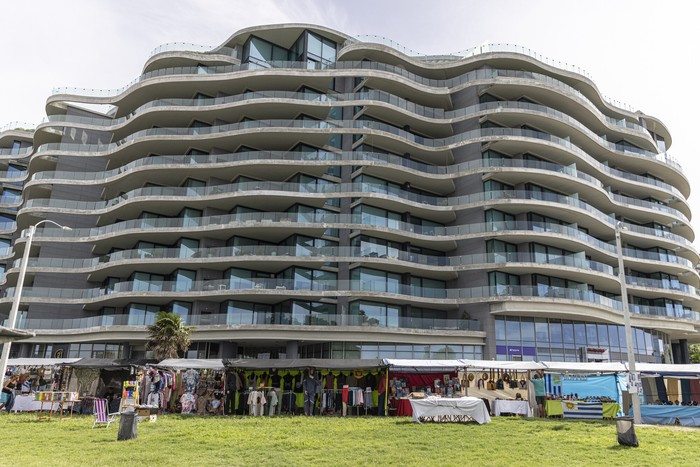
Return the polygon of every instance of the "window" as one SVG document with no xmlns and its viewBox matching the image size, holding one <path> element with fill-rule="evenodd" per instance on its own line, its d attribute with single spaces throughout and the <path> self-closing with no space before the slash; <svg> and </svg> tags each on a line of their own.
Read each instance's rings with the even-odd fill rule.
<svg viewBox="0 0 700 467">
<path fill-rule="evenodd" d="M 391 305 L 367 301 L 357 301 L 350 303 L 349 307 L 350 325 L 389 327 L 398 328 L 399 326 L 400 306 L 396 305 Z"/>
<path fill-rule="evenodd" d="M 509 295 L 515 292 L 514 288 L 517 288 L 520 284 L 520 280 L 519 276 L 499 271 L 491 271 L 489 274 L 489 284 L 492 294 L 501 295 Z"/>
<path fill-rule="evenodd" d="M 10 154 L 13 155 L 19 154 L 22 148 L 22 142 L 18 140 L 14 140 L 12 144 L 12 148 L 11 149 Z"/>
<path fill-rule="evenodd" d="M 199 241 L 195 239 L 183 238 L 178 241 L 177 246 L 179 249 L 179 258 L 190 258 L 194 256 L 198 253 L 199 245 Z"/>
<path fill-rule="evenodd" d="M 260 304 L 238 301 L 230 301 L 225 302 L 226 324 L 270 324 L 274 321 L 271 319 L 272 313 L 272 306 L 267 304 Z M 285 324 L 283 321 L 281 324 Z"/>
<path fill-rule="evenodd" d="M 485 220 L 487 225 L 487 229 L 493 231 L 515 229 L 515 216 L 511 214 L 501 211 L 493 209 L 488 209 L 490 210 L 485 211 Z"/>
<path fill-rule="evenodd" d="M 149 325 L 154 323 L 157 312 L 161 310 L 159 306 L 142 304 L 131 304 L 127 307 L 128 321 L 128 325 L 137 326 Z"/>
<path fill-rule="evenodd" d="M 297 325 L 337 325 L 336 309 L 336 305 L 332 304 L 307 301 L 291 301 L 291 309 L 290 324 Z"/>
<path fill-rule="evenodd" d="M 438 298 L 445 298 L 447 292 L 445 288 L 446 286 L 445 281 L 419 277 L 412 277 L 410 279 L 411 291 L 411 295 L 423 297 Z"/>
<path fill-rule="evenodd" d="M 336 289 L 337 273 L 328 271 L 304 268 L 297 267 L 293 267 L 285 270 L 277 276 L 285 280 L 285 285 L 288 284 L 296 290 L 332 290 Z"/>
<path fill-rule="evenodd" d="M 251 36 L 244 46 L 243 63 L 252 63 L 259 66 L 266 67 L 272 66 L 269 62 L 279 61 L 284 62 L 289 60 L 290 52 L 286 49 L 255 36 Z"/>
<path fill-rule="evenodd" d="M 330 65 L 336 61 L 336 43 L 328 39 L 322 37 L 312 32 L 307 32 L 307 63 L 309 64 L 309 68 L 317 68 L 321 65 Z"/>
<path fill-rule="evenodd" d="M 175 301 L 171 304 L 170 309 L 171 312 L 180 316 L 185 323 L 189 322 L 189 317 L 191 313 L 192 308 L 192 304 L 188 302 Z"/>
<path fill-rule="evenodd" d="M 183 219 L 182 227 L 196 227 L 200 225 L 202 212 L 203 211 L 199 210 L 190 208 L 186 208 L 181 211 L 180 217 Z"/>
<path fill-rule="evenodd" d="M 173 275 L 175 284 L 175 292 L 186 292 L 194 290 L 195 281 L 196 277 L 196 271 L 191 270 L 177 269 Z"/>
<path fill-rule="evenodd" d="M 396 242 L 392 242 L 387 240 L 374 238 L 362 235 L 352 238 L 352 245 L 354 248 L 354 255 L 365 257 L 398 258 L 402 248 L 400 243 Z"/>
<path fill-rule="evenodd" d="M 366 290 L 379 292 L 400 293 L 401 275 L 397 273 L 392 273 L 368 268 L 361 267 L 352 270 L 351 275 L 352 283 L 351 288 L 354 290 Z"/>
<path fill-rule="evenodd" d="M 204 188 L 206 187 L 206 182 L 199 180 L 188 178 L 182 186 L 187 188 L 186 193 L 187 196 L 201 196 L 205 194 Z"/>
<path fill-rule="evenodd" d="M 163 283 L 165 280 L 165 275 L 147 273 L 145 272 L 135 272 L 132 277 L 132 283 L 133 281 L 132 290 L 135 291 L 150 291 L 159 292 L 163 290 Z"/>
<path fill-rule="evenodd" d="M 401 214 L 370 206 L 363 205 L 359 205 L 354 207 L 352 211 L 354 215 L 360 215 L 359 223 L 381 227 L 386 227 L 396 229 L 400 229 L 401 218 Z"/>
<path fill-rule="evenodd" d="M 517 245 L 499 240 L 492 240 L 487 240 L 487 252 L 489 255 L 489 260 L 493 262 L 501 263 L 517 261 Z"/>
</svg>

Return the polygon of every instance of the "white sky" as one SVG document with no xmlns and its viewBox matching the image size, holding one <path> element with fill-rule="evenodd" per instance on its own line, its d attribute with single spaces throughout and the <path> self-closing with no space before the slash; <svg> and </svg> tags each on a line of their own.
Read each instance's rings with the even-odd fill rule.
<svg viewBox="0 0 700 467">
<path fill-rule="evenodd" d="M 547 0 L 515 1 L 484 0 L 472 1 L 364 0 L 342 1 L 318 0 L 74 0 L 67 2 L 48 0 L 3 2 L 0 36 L 0 127 L 12 121 L 39 123 L 45 114 L 44 105 L 53 88 L 64 86 L 106 89 L 122 87 L 139 75 L 151 49 L 173 41 L 218 46 L 236 31 L 254 25 L 296 22 L 319 24 L 353 35 L 371 34 L 384 36 L 418 52 L 430 54 L 457 52 L 486 42 L 520 44 L 548 57 L 579 66 L 588 72 L 603 94 L 660 119 L 670 129 L 674 142 L 669 151 L 683 166 L 694 192 L 690 199 L 695 218 L 693 224 L 700 240 L 700 166 L 691 140 L 699 125 L 690 114 L 700 107 L 700 94 L 694 90 L 700 70 L 696 48 L 700 42 L 700 3 L 689 1 L 663 2 L 643 0 L 589 0 L 585 2 Z"/>
</svg>

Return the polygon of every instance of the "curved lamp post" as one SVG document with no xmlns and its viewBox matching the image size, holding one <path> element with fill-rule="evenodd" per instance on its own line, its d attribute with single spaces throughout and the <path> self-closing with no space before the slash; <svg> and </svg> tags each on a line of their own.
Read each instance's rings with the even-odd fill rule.
<svg viewBox="0 0 700 467">
<path fill-rule="evenodd" d="M 629 371 L 633 378 L 636 386 L 628 389 L 632 404 L 633 415 L 635 424 L 641 424 L 641 416 L 640 401 L 638 391 L 638 375 L 636 371 L 636 364 L 632 338 L 630 313 L 626 285 L 626 279 L 624 269 L 623 254 L 621 238 L 621 231 L 627 229 L 622 222 L 617 222 L 615 230 L 616 248 L 618 259 L 619 277 L 625 329 L 628 364 Z"/>
<path fill-rule="evenodd" d="M 7 328 L 11 330 L 15 328 L 16 320 L 22 296 L 23 287 L 29 259 L 32 240 L 38 226 L 45 223 L 50 223 L 64 230 L 72 230 L 70 227 L 64 226 L 52 220 L 44 219 L 29 227 L 26 237 L 27 238 L 23 255 L 12 304 L 11 310 L 9 315 Z M 4 380 L 4 378 L 7 368 L 7 363 L 9 358 L 11 343 L 7 342 L 3 344 L 2 356 L 0 358 L 0 381 Z"/>
</svg>

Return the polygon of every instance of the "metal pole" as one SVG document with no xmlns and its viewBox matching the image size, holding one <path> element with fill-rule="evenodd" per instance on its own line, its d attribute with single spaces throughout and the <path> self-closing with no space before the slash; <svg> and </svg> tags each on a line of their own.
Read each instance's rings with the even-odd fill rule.
<svg viewBox="0 0 700 467">
<path fill-rule="evenodd" d="M 71 228 L 59 224 L 51 220 L 45 219 L 29 227 L 26 242 L 16 286 L 11 309 L 8 320 L 8 328 L 13 330 L 16 326 L 16 321 L 22 296 L 23 289 L 30 253 L 32 241 L 37 227 L 43 223 L 51 223 L 59 227 L 64 230 L 71 230 Z M 0 380 L 3 380 L 7 369 L 7 365 L 10 353 L 11 342 L 7 342 L 3 346 L 2 356 L 0 358 Z"/>
<path fill-rule="evenodd" d="M 630 374 L 635 376 L 635 383 L 639 377 L 636 371 L 636 367 L 635 356 L 633 346 L 630 315 L 623 258 L 623 252 L 620 231 L 625 228 L 622 222 L 617 222 L 615 230 L 616 248 L 618 259 L 619 277 L 626 339 L 628 364 Z M 632 404 L 633 416 L 635 424 L 642 424 L 641 417 L 640 401 L 638 391 L 638 387 L 635 386 L 634 390 L 629 392 Z"/>
</svg>

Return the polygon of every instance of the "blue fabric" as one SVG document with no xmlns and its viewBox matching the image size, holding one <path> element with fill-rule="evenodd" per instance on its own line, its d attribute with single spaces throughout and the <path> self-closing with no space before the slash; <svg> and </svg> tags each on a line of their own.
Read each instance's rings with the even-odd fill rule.
<svg viewBox="0 0 700 467">
<path fill-rule="evenodd" d="M 599 397 L 604 396 L 618 401 L 619 394 L 615 375 L 605 375 L 603 376 L 588 376 L 585 380 L 569 379 L 563 376 L 562 381 L 562 389 L 564 395 L 573 394 L 578 394 L 579 398 L 592 397 Z"/>
<path fill-rule="evenodd" d="M 681 425 L 688 426 L 700 426 L 700 406 L 694 406 L 690 407 L 686 406 L 664 405 L 641 405 L 641 418 L 643 423 L 660 424 L 675 424 L 676 419 L 679 419 Z"/>
</svg>

